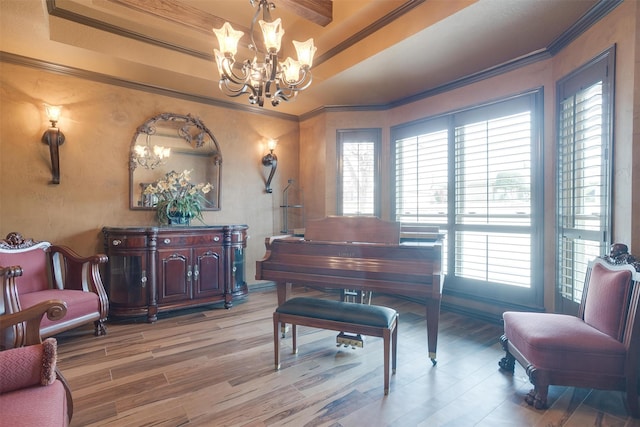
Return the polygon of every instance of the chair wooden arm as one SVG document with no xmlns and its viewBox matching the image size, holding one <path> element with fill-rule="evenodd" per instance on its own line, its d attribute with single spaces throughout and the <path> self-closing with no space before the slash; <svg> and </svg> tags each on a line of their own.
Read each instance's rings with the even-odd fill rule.
<svg viewBox="0 0 640 427">
<path fill-rule="evenodd" d="M 96 254 L 91 256 L 85 257 L 81 256 L 74 251 L 70 248 L 66 246 L 58 245 L 51 245 L 50 248 L 51 253 L 61 252 L 68 261 L 81 264 L 83 263 L 102 264 L 107 263 L 108 259 L 107 255 L 103 254 Z"/>
<path fill-rule="evenodd" d="M 10 314 L 6 314 L 0 315 L 0 329 L 4 330 L 10 327 L 21 323 L 26 322 L 25 335 L 25 339 L 23 342 L 27 345 L 37 344 L 41 342 L 40 333 L 40 323 L 42 318 L 45 313 L 50 320 L 58 320 L 65 316 L 67 311 L 67 307 L 65 302 L 61 300 L 47 300 L 26 309 Z"/>
<path fill-rule="evenodd" d="M 101 313 L 101 318 L 106 318 L 108 309 L 108 296 L 105 290 L 100 273 L 100 265 L 108 263 L 108 257 L 104 254 L 97 254 L 87 257 L 82 257 L 66 246 L 52 245 L 49 249 L 49 256 L 51 257 L 52 275 L 54 282 L 54 286 L 59 289 L 73 289 L 96 293 L 100 299 Z"/>
</svg>

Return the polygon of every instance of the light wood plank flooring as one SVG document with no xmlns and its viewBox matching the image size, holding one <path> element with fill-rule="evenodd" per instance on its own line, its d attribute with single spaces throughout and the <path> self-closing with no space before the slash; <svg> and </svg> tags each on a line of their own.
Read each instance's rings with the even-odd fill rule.
<svg viewBox="0 0 640 427">
<path fill-rule="evenodd" d="M 497 364 L 503 353 L 498 342 L 501 326 L 444 311 L 441 315 L 437 365 L 433 367 L 427 356 L 424 308 L 419 304 L 383 295 L 374 295 L 373 303 L 394 307 L 400 312 L 397 373 L 392 377 L 390 395 L 383 395 L 382 339 L 368 337 L 362 350 L 335 346 L 335 332 L 299 327 L 299 354 L 291 354 L 291 339 L 283 340 L 281 371 L 274 371 L 272 328 L 272 314 L 276 304 L 275 290 L 253 292 L 230 310 L 215 306 L 164 314 L 155 324 L 128 321 L 109 324 L 107 337 L 94 337 L 89 327 L 59 335 L 59 366 L 71 385 L 76 406 L 71 426 L 345 426 L 492 426 L 640 426 L 639 422 L 626 416 L 621 393 L 551 386 L 549 400 L 551 408 L 545 411 L 532 410 L 522 399 L 531 387 L 520 365 L 513 376 L 499 372 Z M 331 298 L 336 296 L 300 289 L 296 293 Z"/>
</svg>

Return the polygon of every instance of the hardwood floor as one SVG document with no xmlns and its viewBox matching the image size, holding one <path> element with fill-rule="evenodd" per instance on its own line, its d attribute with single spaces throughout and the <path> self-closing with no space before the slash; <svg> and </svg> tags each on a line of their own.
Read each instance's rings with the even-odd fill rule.
<svg viewBox="0 0 640 427">
<path fill-rule="evenodd" d="M 621 393 L 559 387 L 550 387 L 550 409 L 541 412 L 528 406 L 522 399 L 531 387 L 522 368 L 518 365 L 514 376 L 499 372 L 497 364 L 503 353 L 498 342 L 501 326 L 444 311 L 441 315 L 437 365 L 433 367 L 427 356 L 425 321 L 421 304 L 376 294 L 372 303 L 394 307 L 400 312 L 397 373 L 391 379 L 390 395 L 384 397 L 382 339 L 368 337 L 362 350 L 335 346 L 335 332 L 299 327 L 299 354 L 292 354 L 289 336 L 282 342 L 281 371 L 274 371 L 272 327 L 272 314 L 276 304 L 275 290 L 252 293 L 228 311 L 221 307 L 207 307 L 162 315 L 155 324 L 128 321 L 109 324 L 107 337 L 94 337 L 89 328 L 68 332 L 59 336 L 59 367 L 72 387 L 75 409 L 71 426 L 345 426 L 622 426 L 640 426 L 640 421 L 627 417 Z M 308 291 L 305 295 L 336 297 L 316 291 Z"/>
</svg>

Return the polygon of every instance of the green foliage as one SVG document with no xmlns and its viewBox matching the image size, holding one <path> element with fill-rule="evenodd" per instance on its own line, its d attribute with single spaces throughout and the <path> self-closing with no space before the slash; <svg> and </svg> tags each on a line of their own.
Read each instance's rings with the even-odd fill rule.
<svg viewBox="0 0 640 427">
<path fill-rule="evenodd" d="M 202 221 L 202 204 L 206 202 L 204 195 L 209 192 L 214 187 L 209 183 L 192 184 L 190 181 L 191 170 L 185 170 L 180 173 L 173 171 L 167 173 L 164 178 L 149 186 L 144 191 L 144 195 L 154 195 L 157 199 L 156 210 L 158 219 L 161 224 L 168 224 L 170 216 L 177 216 L 191 219 L 195 218 Z"/>
</svg>

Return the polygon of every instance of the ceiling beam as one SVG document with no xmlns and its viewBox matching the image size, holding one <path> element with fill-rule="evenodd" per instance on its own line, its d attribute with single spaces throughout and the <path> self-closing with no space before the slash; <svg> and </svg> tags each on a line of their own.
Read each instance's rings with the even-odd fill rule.
<svg viewBox="0 0 640 427">
<path fill-rule="evenodd" d="M 333 0 L 273 0 L 274 4 L 281 7 L 292 11 L 300 17 L 324 27 L 332 22 L 332 10 Z"/>
<path fill-rule="evenodd" d="M 212 28 L 220 28 L 224 24 L 226 20 L 218 16 L 210 14 L 199 9 L 191 6 L 185 2 L 177 0 L 108 0 L 114 3 L 155 16 L 202 31 L 206 34 L 212 34 Z M 233 23 L 236 30 L 244 31 L 247 35 L 250 30 L 246 27 Z"/>
</svg>

